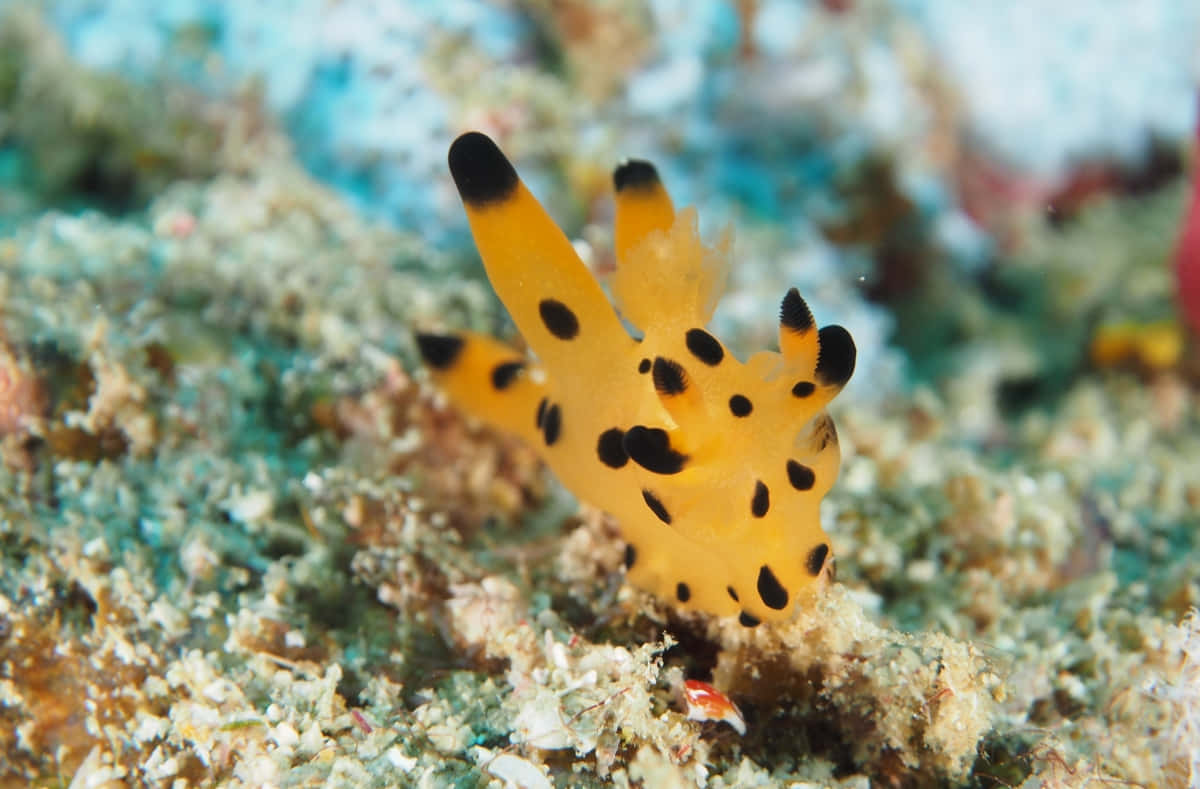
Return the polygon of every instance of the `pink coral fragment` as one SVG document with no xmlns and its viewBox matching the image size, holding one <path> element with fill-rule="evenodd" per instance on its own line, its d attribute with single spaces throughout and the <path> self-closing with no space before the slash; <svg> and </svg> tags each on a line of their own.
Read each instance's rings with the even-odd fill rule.
<svg viewBox="0 0 1200 789">
<path fill-rule="evenodd" d="M 1193 176 L 1192 192 L 1188 211 L 1185 217 L 1176 252 L 1176 281 L 1179 306 L 1184 318 L 1194 335 L 1200 336 L 1200 169 Z M 1200 123 L 1196 132 L 1197 143 L 1200 144 Z"/>
<path fill-rule="evenodd" d="M 745 735 L 746 727 L 744 719 L 739 709 L 727 696 L 709 684 L 698 680 L 686 680 L 684 684 L 684 695 L 687 707 L 687 719 L 698 721 L 715 721 L 727 723 L 741 735 Z"/>
</svg>

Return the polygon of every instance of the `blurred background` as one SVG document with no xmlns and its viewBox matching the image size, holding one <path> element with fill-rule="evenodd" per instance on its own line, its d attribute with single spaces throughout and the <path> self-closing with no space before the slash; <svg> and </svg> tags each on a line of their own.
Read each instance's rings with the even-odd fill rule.
<svg viewBox="0 0 1200 789">
<path fill-rule="evenodd" d="M 962 4 L 953 0 L 676 0 L 387 2 L 362 0 L 272 2 L 0 0 L 0 223 L 46 209 L 88 207 L 115 214 L 141 209 L 170 181 L 262 165 L 261 128 L 278 127 L 300 163 L 370 217 L 418 234 L 434 250 L 471 257 L 471 244 L 443 163 L 449 139 L 473 127 L 495 136 L 571 236 L 587 242 L 601 271 L 607 259 L 608 173 L 626 155 L 653 159 L 680 204 L 698 203 L 709 235 L 731 222 L 738 228 L 744 260 L 719 322 L 745 348 L 761 341 L 763 311 L 788 284 L 800 285 L 820 315 L 837 315 L 856 333 L 868 374 L 890 382 L 905 368 L 923 378 L 963 364 L 950 350 L 985 341 L 1007 398 L 1033 397 L 1083 361 L 1100 331 L 1105 360 L 1135 357 L 1149 330 L 1154 352 L 1176 359 L 1175 305 L 1172 255 L 1184 212 L 1200 53 L 1200 4 L 1169 0 Z"/>
</svg>

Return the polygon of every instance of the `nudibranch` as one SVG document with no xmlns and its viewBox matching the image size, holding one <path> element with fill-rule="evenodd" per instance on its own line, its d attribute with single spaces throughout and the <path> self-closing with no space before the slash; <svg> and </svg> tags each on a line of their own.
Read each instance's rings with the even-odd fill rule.
<svg viewBox="0 0 1200 789">
<path fill-rule="evenodd" d="M 837 324 L 818 329 L 810 309 L 794 287 L 783 298 L 779 321 L 779 352 L 760 351 L 741 363 L 706 328 L 725 283 L 729 253 L 728 236 L 715 247 L 701 241 L 693 208 L 677 212 L 651 163 L 629 160 L 614 170 L 616 270 L 611 281 L 616 309 L 564 234 L 523 183 L 496 143 L 482 133 L 469 132 L 456 139 L 449 149 L 449 166 L 490 280 L 535 357 L 530 357 L 490 337 L 468 332 L 417 335 L 417 344 L 434 380 L 458 407 L 533 444 L 569 491 L 617 517 L 624 538 L 627 580 L 685 608 L 738 617 L 745 626 L 788 617 L 798 602 L 822 587 L 832 563 L 831 544 L 820 523 L 818 506 L 837 478 L 840 456 L 837 434 L 826 407 L 853 374 L 857 350 L 849 333 Z M 622 319 L 643 333 L 633 336 Z"/>
</svg>

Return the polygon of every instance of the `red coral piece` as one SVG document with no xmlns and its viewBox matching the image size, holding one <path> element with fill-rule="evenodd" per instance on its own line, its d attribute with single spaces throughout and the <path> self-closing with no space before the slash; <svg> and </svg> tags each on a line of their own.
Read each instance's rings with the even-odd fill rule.
<svg viewBox="0 0 1200 789">
<path fill-rule="evenodd" d="M 740 734 L 744 735 L 746 730 L 744 719 L 739 709 L 726 695 L 707 683 L 697 680 L 686 680 L 684 684 L 684 695 L 687 707 L 687 716 L 689 720 L 726 722 Z"/>
<path fill-rule="evenodd" d="M 1177 296 L 1181 312 L 1186 322 L 1194 334 L 1200 335 L 1200 170 L 1193 174 L 1192 192 L 1189 207 L 1185 217 L 1176 253 Z M 1197 143 L 1200 144 L 1200 123 L 1197 127 Z"/>
</svg>

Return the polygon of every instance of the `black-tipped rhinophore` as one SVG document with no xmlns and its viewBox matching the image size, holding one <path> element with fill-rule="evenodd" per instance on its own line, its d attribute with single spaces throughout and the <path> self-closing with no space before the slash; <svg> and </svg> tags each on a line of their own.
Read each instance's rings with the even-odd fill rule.
<svg viewBox="0 0 1200 789">
<path fill-rule="evenodd" d="M 465 204 L 480 206 L 506 199 L 513 193 L 519 182 L 518 174 L 499 148 L 490 138 L 479 132 L 472 131 L 459 136 L 451 145 L 448 155 L 449 167 L 459 193 Z"/>
<path fill-rule="evenodd" d="M 853 339 L 846 329 L 838 325 L 830 325 L 820 329 L 818 336 L 819 349 L 815 371 L 816 378 L 823 384 L 829 386 L 840 386 L 845 384 L 854 372 L 856 360 L 856 349 Z"/>
<path fill-rule="evenodd" d="M 613 172 L 613 180 L 615 191 L 620 192 L 628 188 L 643 188 L 652 187 L 660 183 L 659 177 L 655 167 L 648 161 L 632 159 L 621 163 Z"/>
<path fill-rule="evenodd" d="M 452 366 L 460 353 L 464 343 L 461 337 L 453 335 L 444 335 L 429 333 L 416 333 L 415 338 L 419 351 L 425 363 L 432 368 L 443 370 Z"/>
<path fill-rule="evenodd" d="M 814 326 L 814 318 L 808 306 L 796 288 L 791 288 L 787 293 L 782 301 L 780 313 L 780 325 L 796 333 L 804 333 Z"/>
<path fill-rule="evenodd" d="M 652 373 L 652 379 L 656 390 L 660 395 L 671 396 L 679 394 L 685 391 L 688 385 L 688 378 L 682 366 L 672 360 L 661 357 L 656 357 L 653 364 Z"/>
</svg>

